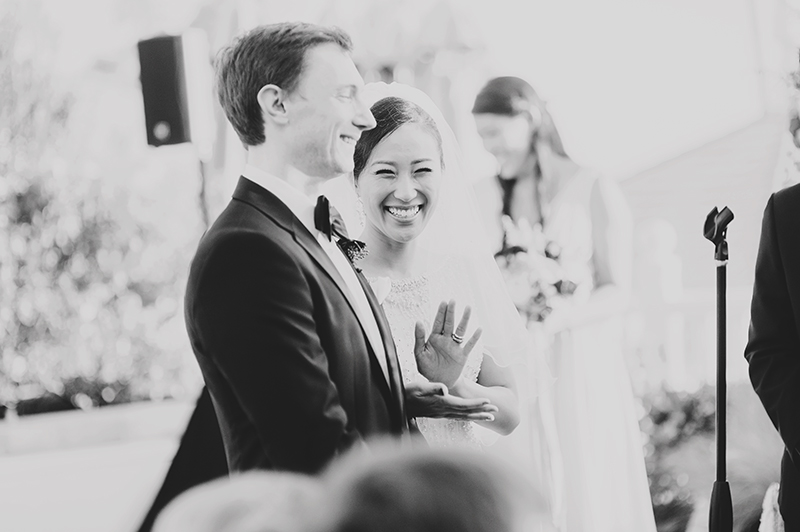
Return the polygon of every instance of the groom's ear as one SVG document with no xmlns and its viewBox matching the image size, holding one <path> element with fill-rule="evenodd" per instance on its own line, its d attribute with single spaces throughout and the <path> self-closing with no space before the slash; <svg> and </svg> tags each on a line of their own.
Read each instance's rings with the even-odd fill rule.
<svg viewBox="0 0 800 532">
<path fill-rule="evenodd" d="M 288 118 L 284 102 L 286 94 L 281 88 L 273 84 L 269 84 L 262 87 L 257 94 L 257 100 L 265 119 L 269 118 L 273 122 L 279 124 L 284 124 L 288 122 Z"/>
</svg>

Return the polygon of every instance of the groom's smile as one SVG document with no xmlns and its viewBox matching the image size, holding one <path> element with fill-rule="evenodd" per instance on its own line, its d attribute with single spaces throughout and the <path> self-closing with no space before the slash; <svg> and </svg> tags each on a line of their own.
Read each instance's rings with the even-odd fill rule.
<svg viewBox="0 0 800 532">
<path fill-rule="evenodd" d="M 363 81 L 349 55 L 333 43 L 313 47 L 306 54 L 304 71 L 297 88 L 288 95 L 284 102 L 288 110 L 287 132 L 293 141 L 291 158 L 295 166 L 308 175 L 329 178 L 352 171 L 355 146 L 363 130 L 375 127 L 375 121 L 360 93 Z"/>
<path fill-rule="evenodd" d="M 357 138 L 345 135 L 340 135 L 340 139 L 347 144 L 353 146 L 351 147 L 355 147 L 355 145 L 358 139 Z"/>
</svg>

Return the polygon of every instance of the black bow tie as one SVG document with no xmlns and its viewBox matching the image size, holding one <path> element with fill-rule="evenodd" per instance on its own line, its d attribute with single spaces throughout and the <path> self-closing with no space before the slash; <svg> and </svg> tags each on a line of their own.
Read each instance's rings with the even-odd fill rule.
<svg viewBox="0 0 800 532">
<path fill-rule="evenodd" d="M 314 222 L 317 229 L 325 234 L 329 241 L 331 240 L 334 235 L 340 238 L 348 238 L 345 224 L 341 216 L 335 208 L 331 206 L 329 200 L 323 195 L 319 195 L 314 212 Z"/>
<path fill-rule="evenodd" d="M 325 235 L 330 242 L 333 236 L 337 237 L 336 243 L 345 254 L 351 262 L 364 258 L 367 254 L 366 245 L 364 242 L 349 239 L 344 221 L 338 212 L 324 195 L 319 195 L 314 212 L 314 217 L 315 227 Z"/>
</svg>

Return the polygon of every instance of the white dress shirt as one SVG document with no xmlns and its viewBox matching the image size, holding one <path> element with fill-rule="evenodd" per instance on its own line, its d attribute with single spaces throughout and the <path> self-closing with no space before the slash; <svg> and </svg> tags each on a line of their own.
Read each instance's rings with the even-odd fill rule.
<svg viewBox="0 0 800 532">
<path fill-rule="evenodd" d="M 389 380 L 385 350 L 376 320 L 362 287 L 349 261 L 335 243 L 315 227 L 314 220 L 314 211 L 316 203 L 316 198 L 310 198 L 301 191 L 288 183 L 252 165 L 246 164 L 243 176 L 272 193 L 284 203 L 317 240 L 322 248 L 329 257 L 346 284 L 345 295 L 354 307 L 358 318 L 362 325 L 372 346 L 385 377 Z"/>
</svg>

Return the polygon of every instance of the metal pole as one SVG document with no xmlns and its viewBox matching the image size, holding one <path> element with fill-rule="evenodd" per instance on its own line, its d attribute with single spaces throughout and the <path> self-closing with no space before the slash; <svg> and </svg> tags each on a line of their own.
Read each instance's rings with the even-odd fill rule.
<svg viewBox="0 0 800 532">
<path fill-rule="evenodd" d="M 726 206 L 720 213 L 715 207 L 708 216 L 704 228 L 704 236 L 715 244 L 715 258 L 717 266 L 717 364 L 716 389 L 716 479 L 713 485 L 710 504 L 709 532 L 733 532 L 733 508 L 730 487 L 726 479 L 726 310 L 726 268 L 728 260 L 728 247 L 725 239 L 727 226 L 733 219 L 733 214 Z"/>
<path fill-rule="evenodd" d="M 726 481 L 726 267 L 727 261 L 719 261 L 717 267 L 717 364 L 716 387 L 716 451 L 717 455 L 716 466 L 716 481 L 721 482 Z"/>
</svg>

